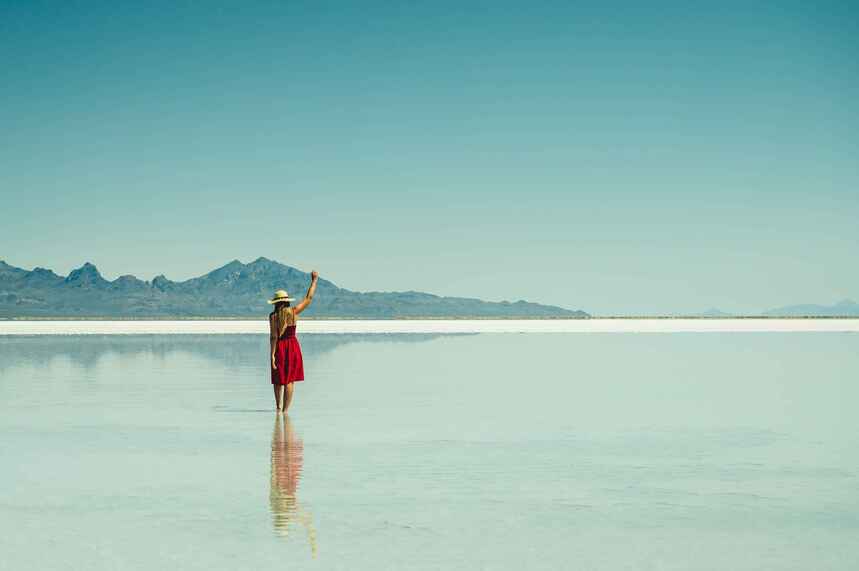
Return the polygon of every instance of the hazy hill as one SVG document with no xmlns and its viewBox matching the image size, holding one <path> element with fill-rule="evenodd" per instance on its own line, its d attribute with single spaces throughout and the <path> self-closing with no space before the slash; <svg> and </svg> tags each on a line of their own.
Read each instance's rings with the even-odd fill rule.
<svg viewBox="0 0 859 571">
<path fill-rule="evenodd" d="M 160 275 L 148 282 L 127 274 L 111 281 L 105 279 L 93 264 L 87 263 L 63 277 L 41 267 L 29 271 L 0 262 L 0 317 L 188 317 L 265 316 L 271 309 L 265 300 L 277 289 L 286 289 L 295 297 L 303 297 L 310 281 L 310 274 L 262 257 L 246 265 L 235 260 L 202 276 L 177 282 Z M 444 297 L 416 291 L 396 292 L 357 292 L 339 287 L 327 280 L 320 278 L 314 304 L 307 312 L 307 316 L 364 318 L 445 317 L 555 317 L 578 318 L 589 317 L 585 312 L 523 301 L 509 302 L 488 302 L 472 298 Z"/>
<path fill-rule="evenodd" d="M 805 304 L 791 305 L 768 310 L 757 313 L 742 314 L 746 317 L 754 316 L 777 317 L 846 317 L 859 316 L 859 304 L 851 300 L 844 300 L 833 305 Z M 724 312 L 715 307 L 694 316 L 698 317 L 708 317 L 729 318 L 737 315 Z"/>
<path fill-rule="evenodd" d="M 732 317 L 732 314 L 723 311 L 717 308 L 711 308 L 695 316 L 698 317 L 725 318 L 728 318 Z"/>
<path fill-rule="evenodd" d="M 859 316 L 859 303 L 846 299 L 833 305 L 802 304 L 786 306 L 765 311 L 762 315 L 770 316 Z"/>
</svg>

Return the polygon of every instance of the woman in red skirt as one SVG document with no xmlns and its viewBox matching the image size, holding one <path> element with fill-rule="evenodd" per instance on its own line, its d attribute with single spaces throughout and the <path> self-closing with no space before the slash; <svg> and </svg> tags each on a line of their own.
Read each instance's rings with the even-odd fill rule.
<svg viewBox="0 0 859 571">
<path fill-rule="evenodd" d="M 286 412 L 292 399 L 294 382 L 304 381 L 303 360 L 299 343 L 296 334 L 296 324 L 297 316 L 311 304 L 317 285 L 318 273 L 314 270 L 311 274 L 311 283 L 305 297 L 296 307 L 292 308 L 289 303 L 295 300 L 289 297 L 286 291 L 280 290 L 276 291 L 273 298 L 267 302 L 276 306 L 269 316 L 270 326 L 271 361 L 271 381 L 273 386 L 277 410 Z"/>
</svg>

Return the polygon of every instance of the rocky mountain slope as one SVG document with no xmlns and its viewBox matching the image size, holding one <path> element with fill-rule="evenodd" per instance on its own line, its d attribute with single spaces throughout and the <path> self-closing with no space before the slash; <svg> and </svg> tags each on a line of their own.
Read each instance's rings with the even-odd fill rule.
<svg viewBox="0 0 859 571">
<path fill-rule="evenodd" d="M 261 257 L 247 265 L 235 260 L 202 276 L 177 282 L 160 275 L 148 282 L 127 274 L 111 281 L 105 279 L 93 264 L 87 263 L 63 277 L 50 270 L 38 267 L 29 271 L 0 262 L 0 318 L 25 317 L 262 317 L 271 310 L 266 301 L 275 289 L 286 289 L 295 297 L 303 297 L 310 280 L 309 274 L 292 267 Z M 553 317 L 576 318 L 589 317 L 585 312 L 523 301 L 509 302 L 488 302 L 472 298 L 444 297 L 416 291 L 396 292 L 357 292 L 342 288 L 320 277 L 315 302 L 307 312 L 307 316 L 357 318 L 471 317 Z"/>
</svg>

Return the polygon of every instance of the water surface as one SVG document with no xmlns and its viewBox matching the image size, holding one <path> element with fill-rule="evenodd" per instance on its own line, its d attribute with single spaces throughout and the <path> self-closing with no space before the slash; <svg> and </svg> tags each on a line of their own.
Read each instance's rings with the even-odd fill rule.
<svg viewBox="0 0 859 571">
<path fill-rule="evenodd" d="M 850 333 L 628 334 L 312 335 L 302 334 L 307 381 L 298 384 L 288 419 L 275 415 L 266 359 L 267 338 L 255 335 L 0 337 L 0 567 L 11 569 L 258 569 L 278 566 L 315 569 L 859 569 L 859 419 L 859 336 Z"/>
</svg>

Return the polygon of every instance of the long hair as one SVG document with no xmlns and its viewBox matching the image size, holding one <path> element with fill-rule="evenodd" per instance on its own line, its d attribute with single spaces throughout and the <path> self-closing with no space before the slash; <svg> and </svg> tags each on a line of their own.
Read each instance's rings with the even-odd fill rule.
<svg viewBox="0 0 859 571">
<path fill-rule="evenodd" d="M 278 333 L 278 339 L 282 336 L 285 331 L 288 324 L 287 320 L 289 312 L 290 302 L 286 301 L 287 302 L 279 302 L 275 304 L 274 314 L 275 316 L 275 322 Z"/>
</svg>

